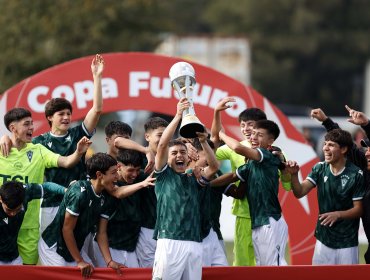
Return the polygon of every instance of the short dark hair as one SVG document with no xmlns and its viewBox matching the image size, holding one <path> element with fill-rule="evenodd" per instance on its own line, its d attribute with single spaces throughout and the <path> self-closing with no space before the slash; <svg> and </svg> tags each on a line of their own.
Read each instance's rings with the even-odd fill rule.
<svg viewBox="0 0 370 280">
<path fill-rule="evenodd" d="M 173 139 L 175 140 L 171 140 L 168 145 L 170 147 L 175 146 L 179 146 L 177 145 L 183 146 L 187 149 L 186 145 L 182 141 L 178 139 Z"/>
<path fill-rule="evenodd" d="M 141 153 L 135 150 L 127 149 L 119 149 L 119 151 L 117 157 L 117 161 L 127 166 L 130 165 L 136 167 L 141 167 L 143 164 L 143 157 Z"/>
<path fill-rule="evenodd" d="M 5 203 L 7 207 L 11 209 L 15 209 L 20 206 L 23 202 L 25 197 L 25 189 L 22 183 L 15 181 L 9 181 L 4 183 L 0 189 L 0 196 L 3 202 L 4 203 Z"/>
<path fill-rule="evenodd" d="M 127 123 L 120 121 L 110 121 L 105 127 L 105 133 L 106 137 L 110 137 L 114 135 L 114 134 L 121 135 L 126 135 L 130 137 L 131 137 L 132 133 L 132 129 Z"/>
<path fill-rule="evenodd" d="M 343 147 L 347 147 L 347 153 L 352 148 L 353 144 L 352 136 L 351 135 L 348 131 L 340 129 L 334 129 L 330 131 L 325 135 L 325 141 L 332 141 L 338 144 L 341 148 Z"/>
<path fill-rule="evenodd" d="M 54 115 L 56 112 L 61 111 L 67 109 L 69 109 L 72 114 L 72 104 L 67 99 L 63 98 L 53 98 L 47 102 L 45 106 L 45 117 L 47 118 Z M 48 120 L 49 125 L 51 128 L 51 121 Z"/>
<path fill-rule="evenodd" d="M 253 121 L 266 120 L 267 118 L 267 117 L 264 111 L 258 108 L 254 107 L 252 108 L 250 108 L 246 109 L 240 113 L 238 119 L 239 123 L 243 121 Z"/>
<path fill-rule="evenodd" d="M 17 122 L 23 119 L 28 117 L 32 117 L 32 115 L 30 111 L 24 108 L 20 108 L 14 108 L 7 112 L 4 117 L 4 123 L 7 129 L 10 131 L 9 126 L 12 122 L 16 121 Z"/>
<path fill-rule="evenodd" d="M 154 130 L 160 127 L 167 127 L 169 123 L 164 119 L 160 117 L 153 117 L 149 119 L 148 120 L 144 125 L 144 129 L 146 133 L 147 132 L 150 130 Z"/>
<path fill-rule="evenodd" d="M 267 130 L 268 134 L 270 134 L 273 138 L 275 140 L 279 137 L 280 131 L 280 130 L 277 124 L 274 122 L 270 120 L 260 120 L 256 122 L 254 128 L 261 128 Z"/>
<path fill-rule="evenodd" d="M 112 166 L 117 165 L 117 161 L 111 156 L 105 153 L 97 153 L 92 156 L 92 157 L 88 159 L 86 163 L 87 173 L 91 179 L 95 179 L 97 178 L 96 173 L 98 171 L 102 172 L 103 174 Z"/>
</svg>

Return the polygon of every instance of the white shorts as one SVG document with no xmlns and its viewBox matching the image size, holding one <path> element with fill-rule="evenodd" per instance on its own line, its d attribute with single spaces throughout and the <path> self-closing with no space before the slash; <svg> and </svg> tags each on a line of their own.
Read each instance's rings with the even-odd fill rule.
<svg viewBox="0 0 370 280">
<path fill-rule="evenodd" d="M 228 266 L 226 255 L 225 256 L 224 250 L 219 241 L 217 235 L 213 229 L 211 229 L 210 232 L 207 237 L 203 239 L 202 243 L 203 253 L 203 261 L 202 265 L 205 266 Z"/>
<path fill-rule="evenodd" d="M 111 256 L 114 261 L 122 264 L 130 268 L 138 268 L 139 266 L 138 260 L 135 251 L 134 252 L 130 252 L 123 250 L 119 250 L 109 247 L 109 249 Z M 106 267 L 106 263 L 102 254 L 96 241 L 94 241 L 94 244 L 95 258 L 97 262 L 97 267 Z"/>
<path fill-rule="evenodd" d="M 0 261 L 0 265 L 22 265 L 23 263 L 21 256 L 18 256 L 17 258 L 9 262 L 6 262 Z"/>
<path fill-rule="evenodd" d="M 56 244 L 55 243 L 52 247 L 48 247 L 48 246 L 43 239 L 44 238 L 40 238 L 39 241 L 38 245 L 39 255 L 39 260 L 41 264 L 41 265 L 50 266 L 77 266 L 77 263 L 73 261 L 74 262 L 68 262 L 61 256 L 56 252 L 57 248 Z"/>
<path fill-rule="evenodd" d="M 42 207 L 40 211 L 40 235 L 42 234 L 45 229 L 49 226 L 54 219 L 58 211 L 59 207 L 59 206 L 55 207 Z"/>
<path fill-rule="evenodd" d="M 282 266 L 287 265 L 285 258 L 285 252 L 288 236 L 288 228 L 286 222 L 282 216 L 277 222 L 274 218 L 269 217 L 270 224 L 259 227 L 252 230 L 252 237 L 256 261 L 256 265 L 261 266 Z"/>
<path fill-rule="evenodd" d="M 139 267 L 146 268 L 153 267 L 154 262 L 154 258 L 157 244 L 157 242 L 153 237 L 154 230 L 143 227 L 141 227 L 141 229 L 136 247 L 136 254 L 138 259 L 139 265 Z"/>
<path fill-rule="evenodd" d="M 95 268 L 97 265 L 97 261 L 95 257 L 94 239 L 95 235 L 96 234 L 90 233 L 89 233 L 85 239 L 83 246 L 81 249 L 80 253 L 85 262 L 92 264 Z"/>
<path fill-rule="evenodd" d="M 322 243 L 318 240 L 316 240 L 315 248 L 312 263 L 314 265 L 344 265 L 359 264 L 359 255 L 358 246 L 346 248 L 338 249 L 333 249 L 328 247 Z"/>
<path fill-rule="evenodd" d="M 165 239 L 159 239 L 158 238 L 152 277 L 153 280 L 159 279 L 170 280 L 200 280 L 202 277 L 202 246 L 200 242 Z"/>
</svg>

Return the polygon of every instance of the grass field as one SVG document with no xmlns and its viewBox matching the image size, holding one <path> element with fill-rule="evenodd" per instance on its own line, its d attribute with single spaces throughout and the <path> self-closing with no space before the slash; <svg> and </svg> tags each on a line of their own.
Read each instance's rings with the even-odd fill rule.
<svg viewBox="0 0 370 280">
<path fill-rule="evenodd" d="M 229 265 L 232 265 L 233 261 L 233 242 L 231 242 L 225 241 L 225 245 L 227 257 Z M 359 256 L 360 264 L 365 264 L 364 257 L 364 253 L 365 253 L 368 246 L 367 244 L 360 244 L 359 247 Z M 287 249 L 286 255 L 286 259 L 289 264 L 290 259 L 288 250 Z"/>
</svg>

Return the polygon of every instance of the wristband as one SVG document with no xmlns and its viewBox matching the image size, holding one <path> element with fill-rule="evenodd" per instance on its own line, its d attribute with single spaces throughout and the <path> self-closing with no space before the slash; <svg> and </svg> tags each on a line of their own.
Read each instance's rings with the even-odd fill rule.
<svg viewBox="0 0 370 280">
<path fill-rule="evenodd" d="M 234 183 L 232 183 L 228 185 L 225 189 L 223 193 L 226 194 L 229 189 L 230 189 L 233 184 L 234 186 Z"/>
<path fill-rule="evenodd" d="M 109 267 L 109 265 L 113 260 L 112 259 L 107 263 L 107 267 Z"/>
</svg>

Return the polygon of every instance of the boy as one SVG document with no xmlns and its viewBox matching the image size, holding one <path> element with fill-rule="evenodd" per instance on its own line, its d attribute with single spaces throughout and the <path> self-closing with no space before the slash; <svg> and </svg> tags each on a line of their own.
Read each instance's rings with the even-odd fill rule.
<svg viewBox="0 0 370 280">
<path fill-rule="evenodd" d="M 200 226 L 200 212 L 198 196 L 199 188 L 209 183 L 208 179 L 212 178 L 217 171 L 219 166 L 212 150 L 206 141 L 207 137 L 207 133 L 198 133 L 198 137 L 205 152 L 208 165 L 202 172 L 202 177 L 198 180 L 193 176 L 189 176 L 185 173 L 189 159 L 185 144 L 180 141 L 170 141 L 173 136 L 182 116 L 182 112 L 191 106 L 186 98 L 182 98 L 177 105 L 177 113 L 171 122 L 164 131 L 160 139 L 155 160 L 155 177 L 157 178 L 155 186 L 155 191 L 157 199 L 157 217 L 154 237 L 158 239 L 153 270 L 153 279 L 192 279 L 196 280 L 201 279 L 202 271 L 202 252 Z"/>
<path fill-rule="evenodd" d="M 77 181 L 69 187 L 63 199 L 56 216 L 52 223 L 45 229 L 40 240 L 39 245 L 40 261 L 42 265 L 63 266 L 73 266 L 77 265 L 81 270 L 83 277 L 89 277 L 93 271 L 93 266 L 87 262 L 80 252 L 87 236 L 91 233 L 98 223 L 101 210 L 105 202 L 105 196 L 102 194 L 103 190 L 112 190 L 114 187 L 114 182 L 118 181 L 117 165 L 117 161 L 107 154 L 101 153 L 96 153 L 86 163 L 87 169 L 87 173 L 91 179 L 90 181 L 84 180 Z"/>
<path fill-rule="evenodd" d="M 62 197 L 65 192 L 65 188 L 59 185 L 52 183 L 22 185 L 22 183 L 14 181 L 9 181 L 0 186 L 0 203 L 2 207 L 0 207 L 0 231 L 2 237 L 0 241 L 0 265 L 22 265 L 22 259 L 19 255 L 17 244 L 17 238 L 27 207 L 28 203 L 34 199 L 39 199 L 48 193 L 53 193 Z"/>
<path fill-rule="evenodd" d="M 247 197 L 243 197 L 240 199 L 233 199 L 232 214 L 236 216 L 235 224 L 234 245 L 234 259 L 233 266 L 251 266 L 255 265 L 255 259 L 252 238 L 252 232 L 250 212 Z M 238 119 L 241 133 L 244 139 L 241 144 L 247 147 L 251 147 L 251 136 L 254 125 L 256 121 L 267 119 L 266 115 L 260 108 L 248 108 L 240 113 Z M 221 129 L 221 111 L 228 109 L 235 100 L 233 97 L 226 97 L 217 104 L 214 111 L 214 117 L 212 125 L 212 140 L 218 147 L 219 140 L 218 133 Z M 217 149 L 216 154 L 216 158 L 219 160 L 229 160 L 231 165 L 232 172 L 235 172 L 237 168 L 245 164 L 245 158 L 232 150 L 226 144 Z M 291 189 L 289 176 L 283 175 L 281 178 L 283 188 L 288 191 Z M 238 192 L 243 190 L 236 189 L 233 193 L 237 196 L 234 198 L 238 198 Z M 235 184 L 239 186 L 239 181 Z"/>
<path fill-rule="evenodd" d="M 311 172 L 303 182 L 299 182 L 298 174 L 299 168 L 295 162 L 289 162 L 287 169 L 292 175 L 292 186 L 294 195 L 298 198 L 305 196 L 317 185 L 317 191 L 319 210 L 319 215 L 315 232 L 316 242 L 313 260 L 314 265 L 354 264 L 358 264 L 358 239 L 359 219 L 362 213 L 362 199 L 365 191 L 363 174 L 362 170 L 346 159 L 346 155 L 350 150 L 353 144 L 351 136 L 349 132 L 339 129 L 334 129 L 326 134 L 323 148 L 325 161 L 317 163 L 313 168 Z"/>
<path fill-rule="evenodd" d="M 24 183 L 42 183 L 44 180 L 44 173 L 46 168 L 60 167 L 69 168 L 78 163 L 87 150 L 91 143 L 85 136 L 79 141 L 75 152 L 67 157 L 61 156 L 52 152 L 40 144 L 32 144 L 31 141 L 34 128 L 32 119 L 31 112 L 23 108 L 14 108 L 5 114 L 4 119 L 5 126 L 12 133 L 11 136 L 12 147 L 8 157 L 0 156 L 0 185 L 7 181 L 15 180 Z M 23 260 L 24 264 L 36 264 L 38 259 L 37 246 L 39 238 L 39 216 L 40 200 L 35 199 L 29 203 L 22 226 L 19 232 L 18 242 L 19 252 Z"/>
<path fill-rule="evenodd" d="M 140 171 L 143 161 L 141 153 L 133 150 L 120 150 L 117 156 L 119 180 L 117 183 L 120 189 L 126 189 L 127 195 L 122 199 L 118 199 L 111 196 L 107 198 L 107 202 L 102 212 L 99 224 L 98 232 L 96 238 L 102 254 L 96 249 L 98 264 L 101 267 L 107 267 L 117 268 L 120 263 L 127 267 L 139 267 L 138 260 L 135 251 L 139 236 L 142 219 L 140 208 L 140 197 L 137 191 L 146 188 L 153 187 L 155 178 L 147 177 L 143 182 L 140 175 Z M 95 248 L 98 248 L 95 242 Z"/>
<path fill-rule="evenodd" d="M 143 218 L 138 242 L 136 248 L 136 252 L 140 267 L 153 267 L 155 251 L 156 249 L 156 241 L 153 237 L 156 220 L 156 210 L 157 200 L 155 195 L 154 188 L 144 188 L 139 191 L 141 199 L 141 209 Z M 152 117 L 144 124 L 145 134 L 145 138 L 148 143 L 148 147 L 144 147 L 137 143 L 129 139 L 117 138 L 115 145 L 120 148 L 130 148 L 146 154 L 148 162 L 144 171 L 146 173 L 150 171 L 154 166 L 154 159 L 152 164 L 150 164 L 150 159 L 148 155 L 151 154 L 156 155 L 158 144 L 164 130 L 168 125 L 167 121 L 159 117 Z"/>
<path fill-rule="evenodd" d="M 246 194 L 250 209 L 253 245 L 257 265 L 286 265 L 285 256 L 285 250 L 288 234 L 288 230 L 287 225 L 281 213 L 281 209 L 278 198 L 279 178 L 278 168 L 281 164 L 280 159 L 274 156 L 268 149 L 278 137 L 280 132 L 279 127 L 273 121 L 267 120 L 260 120 L 255 123 L 251 136 L 251 142 L 252 148 L 248 148 L 229 136 L 222 132 L 219 133 L 220 139 L 226 143 L 233 150 L 250 161 L 237 169 L 235 174 L 231 173 L 232 181 L 240 180 L 247 183 Z"/>
</svg>

